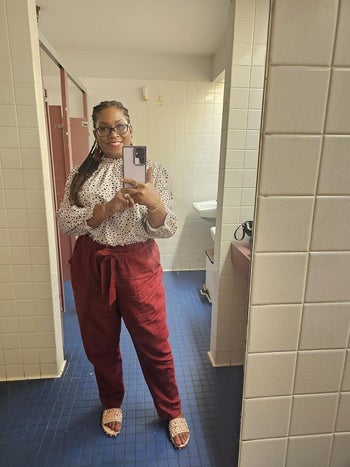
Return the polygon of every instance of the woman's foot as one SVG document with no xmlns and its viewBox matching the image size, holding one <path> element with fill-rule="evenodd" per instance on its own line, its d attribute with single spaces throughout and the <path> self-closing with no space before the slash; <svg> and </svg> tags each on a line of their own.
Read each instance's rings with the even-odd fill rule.
<svg viewBox="0 0 350 467">
<path fill-rule="evenodd" d="M 113 437 L 118 436 L 121 430 L 122 418 L 122 410 L 119 408 L 111 408 L 103 410 L 102 415 L 101 425 L 102 429 L 106 435 Z"/>
<path fill-rule="evenodd" d="M 173 445 L 176 449 L 180 449 L 185 447 L 188 443 L 190 438 L 190 431 L 186 421 L 182 413 L 177 417 L 169 421 L 169 428 L 170 438 Z"/>
</svg>

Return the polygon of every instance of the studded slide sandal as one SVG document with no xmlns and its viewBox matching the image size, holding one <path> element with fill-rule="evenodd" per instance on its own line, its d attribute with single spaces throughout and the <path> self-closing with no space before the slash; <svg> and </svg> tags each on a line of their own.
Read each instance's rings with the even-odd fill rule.
<svg viewBox="0 0 350 467">
<path fill-rule="evenodd" d="M 119 408 L 111 408 L 109 409 L 105 409 L 102 413 L 101 421 L 101 425 L 102 429 L 107 436 L 114 437 L 118 436 L 120 432 L 122 420 L 122 410 Z M 112 423 L 115 422 L 120 423 L 120 427 L 119 431 L 115 431 L 111 429 L 108 425 L 108 424 Z"/>
<path fill-rule="evenodd" d="M 184 417 L 177 417 L 177 418 L 170 420 L 168 425 L 169 429 L 170 439 L 173 445 L 176 449 L 181 449 L 187 446 L 188 443 L 190 438 L 190 431 L 187 423 Z M 187 440 L 184 443 L 178 444 L 175 441 L 175 437 L 181 434 L 188 434 Z"/>
</svg>

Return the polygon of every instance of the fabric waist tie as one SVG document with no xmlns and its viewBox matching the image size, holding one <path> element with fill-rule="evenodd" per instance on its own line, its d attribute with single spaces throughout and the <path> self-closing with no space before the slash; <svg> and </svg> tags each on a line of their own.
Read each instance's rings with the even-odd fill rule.
<svg viewBox="0 0 350 467">
<path fill-rule="evenodd" d="M 106 249 L 97 250 L 96 255 L 102 257 L 101 268 L 101 288 L 102 296 L 107 296 L 108 291 L 108 302 L 110 306 L 113 304 L 117 297 L 116 288 L 116 256 L 114 252 L 108 248 L 104 248 Z M 109 265 L 109 271 L 107 270 Z"/>
<path fill-rule="evenodd" d="M 143 242 L 132 244 L 112 246 L 100 244 L 96 242 L 86 235 L 79 237 L 77 241 L 93 251 L 96 257 L 102 258 L 100 266 L 101 290 L 102 295 L 108 298 L 109 307 L 113 304 L 117 297 L 116 283 L 117 279 L 117 268 L 118 258 L 122 258 L 124 255 L 135 254 L 139 251 L 140 255 L 147 244 L 154 242 L 154 239 L 149 239 Z"/>
</svg>

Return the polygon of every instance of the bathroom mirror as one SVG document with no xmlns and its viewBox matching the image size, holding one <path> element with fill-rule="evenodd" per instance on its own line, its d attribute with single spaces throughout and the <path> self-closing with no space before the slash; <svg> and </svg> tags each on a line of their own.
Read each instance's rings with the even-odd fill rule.
<svg viewBox="0 0 350 467">
<path fill-rule="evenodd" d="M 178 234 L 165 242 L 159 241 L 164 270 L 208 269 L 207 252 L 212 250 L 213 266 L 209 266 L 213 299 L 212 332 L 209 355 L 214 365 L 243 364 L 245 334 L 242 327 L 240 351 L 235 351 L 229 341 L 238 341 L 228 336 L 222 341 L 218 325 L 227 306 L 240 307 L 243 316 L 245 312 L 242 305 L 247 286 L 243 279 L 238 279 L 239 292 L 233 295 L 229 275 L 234 282 L 235 271 L 229 272 L 224 285 L 219 286 L 221 267 L 230 268 L 230 245 L 233 239 L 233 233 L 240 223 L 254 219 L 255 190 L 258 161 L 261 112 L 262 106 L 270 0 L 235 1 L 207 2 L 207 9 L 199 8 L 198 1 L 186 7 L 188 21 L 196 17 L 204 36 L 209 29 L 214 40 L 210 45 L 205 40 L 200 46 L 193 27 L 189 33 L 191 48 L 172 38 L 169 17 L 159 5 L 159 14 L 168 30 L 162 32 L 158 22 L 155 27 L 168 48 L 168 55 L 161 54 L 160 44 L 151 43 L 154 32 L 150 33 L 149 44 L 145 39 L 137 44 L 137 35 L 140 39 L 140 12 L 135 12 L 134 33 L 127 44 L 122 33 L 124 25 L 118 30 L 120 37 L 116 43 L 108 41 L 102 47 L 98 40 L 91 41 L 91 32 L 82 37 L 76 34 L 72 4 L 66 1 L 55 7 L 47 0 L 42 1 L 39 19 L 39 29 L 55 47 L 66 64 L 80 77 L 87 89 L 89 113 L 95 103 L 115 96 L 128 104 L 133 121 L 135 142 L 147 145 L 153 158 L 164 164 L 172 175 L 174 184 L 175 206 L 179 221 Z M 193 204 L 216 201 L 215 217 L 200 215 Z M 83 8 L 87 24 L 95 7 L 91 10 Z M 61 36 L 59 25 L 64 23 L 67 34 Z M 48 73 L 43 62 L 43 74 Z M 147 32 L 153 27 L 146 23 Z M 77 54 L 77 47 L 84 48 Z M 144 97 L 145 86 L 148 96 Z M 54 28 L 53 16 L 57 24 Z M 88 114 L 88 126 L 91 119 Z"/>
</svg>

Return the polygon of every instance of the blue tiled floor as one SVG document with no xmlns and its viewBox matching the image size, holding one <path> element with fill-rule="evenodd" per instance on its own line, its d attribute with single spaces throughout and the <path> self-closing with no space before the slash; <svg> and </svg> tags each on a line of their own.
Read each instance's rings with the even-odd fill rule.
<svg viewBox="0 0 350 467">
<path fill-rule="evenodd" d="M 92 367 L 85 357 L 81 342 L 69 283 L 66 284 L 67 297 L 64 321 L 66 369 L 61 379 L 54 379 L 0 383 L 0 467 L 44 466 L 51 467 L 110 466 L 129 467 L 235 467 L 237 463 L 243 372 L 241 367 L 212 368 L 207 353 L 209 346 L 211 305 L 198 293 L 204 282 L 204 271 L 187 271 L 183 272 L 165 272 L 164 279 L 167 297 L 168 319 L 178 384 L 183 402 L 183 411 L 191 429 L 191 441 L 187 448 L 179 451 L 175 450 L 169 441 L 165 423 L 158 419 L 149 393 L 143 379 L 131 341 L 127 332 L 123 328 L 121 345 L 126 389 L 126 396 L 123 404 L 124 420 L 121 434 L 116 439 L 105 437 L 99 425 L 101 409 Z"/>
</svg>

